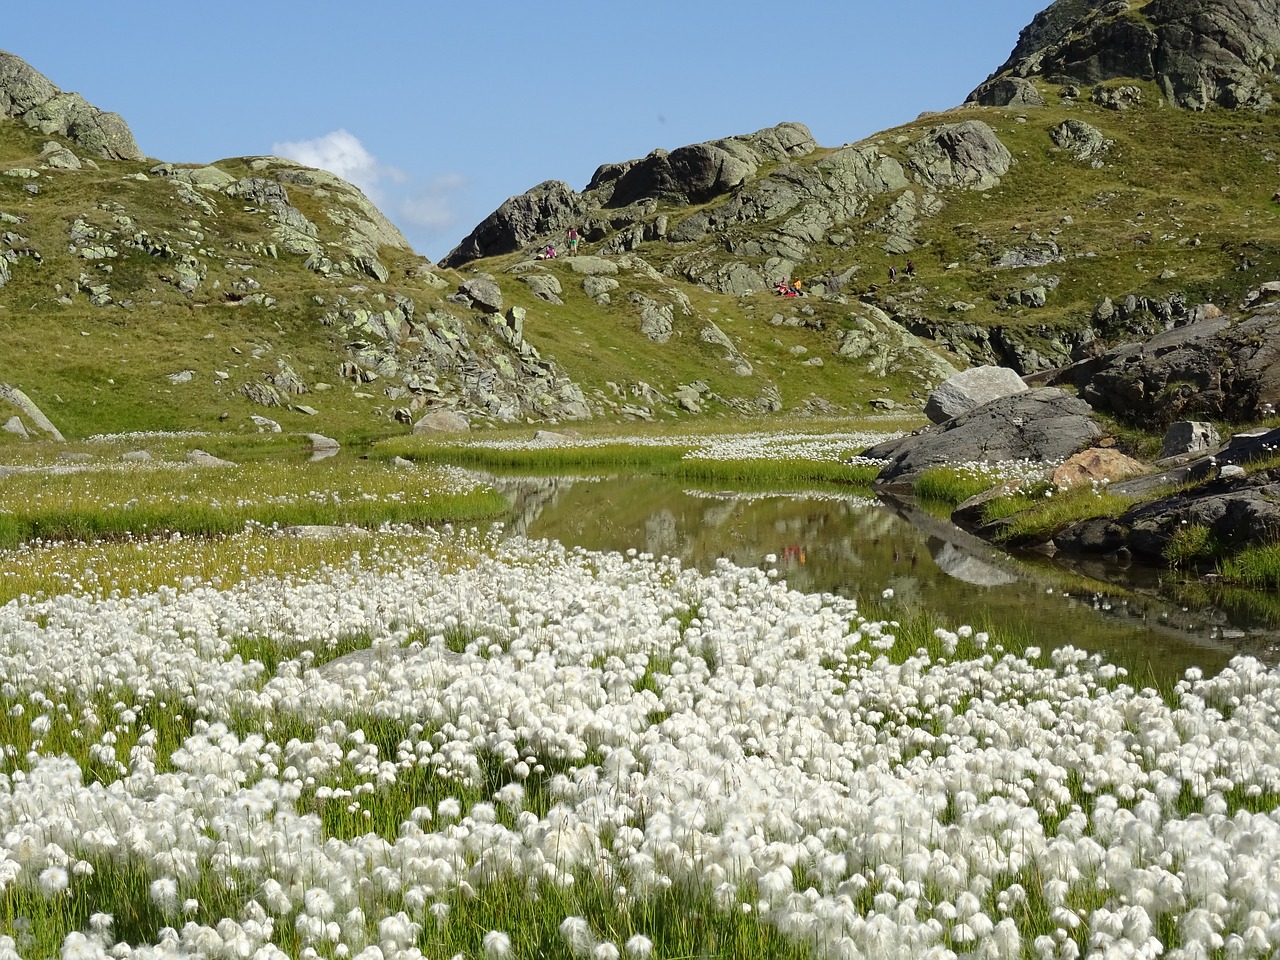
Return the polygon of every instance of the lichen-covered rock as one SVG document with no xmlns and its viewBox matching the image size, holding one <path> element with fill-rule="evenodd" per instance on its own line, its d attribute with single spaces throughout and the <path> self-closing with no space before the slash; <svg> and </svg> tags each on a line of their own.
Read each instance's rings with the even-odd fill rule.
<svg viewBox="0 0 1280 960">
<path fill-rule="evenodd" d="M 939 188 L 955 187 L 982 190 L 995 186 L 1008 171 L 1012 162 L 1012 156 L 989 125 L 981 121 L 971 120 L 958 123 L 940 125 L 931 129 L 909 147 L 910 165 L 921 180 Z"/>
<path fill-rule="evenodd" d="M 1033 389 L 989 402 L 938 426 L 927 427 L 908 436 L 881 444 L 864 451 L 867 457 L 889 461 L 877 476 L 877 483 L 909 485 L 928 467 L 975 462 L 996 463 L 1025 460 L 1056 464 L 1087 447 L 1103 435 L 1100 427 L 1092 420 L 1090 406 L 1065 390 L 1050 387 Z"/>
<path fill-rule="evenodd" d="M 1057 374 L 1052 382 L 1073 385 L 1089 403 L 1126 421 L 1159 426 L 1178 420 L 1198 419 L 1249 422 L 1280 406 L 1280 303 L 1270 302 L 1245 312 L 1242 317 L 1210 316 L 1210 311 L 1190 312 L 1204 317 L 1160 333 L 1144 341 L 1122 344 L 1097 357 L 1080 361 Z"/>
<path fill-rule="evenodd" d="M 100 111 L 77 94 L 62 92 L 50 81 L 20 58 L 8 52 L 0 51 L 0 112 L 46 134 L 58 134 L 68 138 L 88 153 L 104 158 L 140 160 L 145 158 L 124 120 L 117 114 Z"/>
<path fill-rule="evenodd" d="M 437 433 L 458 433 L 470 431 L 470 424 L 466 417 L 457 411 L 443 408 L 429 411 L 413 425 L 413 434 L 418 435 Z"/>
</svg>

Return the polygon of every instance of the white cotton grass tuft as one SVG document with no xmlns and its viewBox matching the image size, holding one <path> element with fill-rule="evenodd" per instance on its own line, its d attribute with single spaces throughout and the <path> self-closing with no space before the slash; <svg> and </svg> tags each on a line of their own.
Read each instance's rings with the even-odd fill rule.
<svg viewBox="0 0 1280 960">
<path fill-rule="evenodd" d="M 60 866 L 50 866 L 40 872 L 38 880 L 40 891 L 47 898 L 57 897 L 67 892 L 70 882 L 68 871 Z"/>
<path fill-rule="evenodd" d="M 626 953 L 630 960 L 648 960 L 653 953 L 654 945 L 650 938 L 642 934 L 637 933 L 627 940 L 624 947 Z"/>
<path fill-rule="evenodd" d="M 1280 847 L 1269 803 L 1280 762 L 1280 676 L 1241 656 L 1216 675 L 1191 670 L 1170 697 L 1130 686 L 1123 671 L 1070 646 L 1016 654 L 970 626 L 939 626 L 926 647 L 898 657 L 900 624 L 865 619 L 850 599 L 797 592 L 758 569 L 722 561 L 704 575 L 670 559 L 569 550 L 557 544 L 453 532 L 476 548 L 463 563 L 444 565 L 429 535 L 382 567 L 369 546 L 347 564 L 307 577 L 219 589 L 204 585 L 111 600 L 27 599 L 0 608 L 0 695 L 10 709 L 84 731 L 83 743 L 55 754 L 31 741 L 10 745 L 0 806 L 0 887 L 54 892 L 59 910 L 80 893 L 83 864 L 146 863 L 152 880 L 145 892 L 167 918 L 155 944 L 108 944 L 112 923 L 90 919 L 85 931 L 95 951 L 279 958 L 268 945 L 287 924 L 300 957 L 373 960 L 408 954 L 426 924 L 448 956 L 498 884 L 522 889 L 544 906 L 604 898 L 624 909 L 646 909 L 674 888 L 704 891 L 689 909 L 733 911 L 734 922 L 759 923 L 798 943 L 829 945 L 833 957 L 974 954 L 1072 960 L 1081 942 L 1098 955 L 1155 956 L 1155 934 L 1174 923 L 1188 955 L 1270 956 L 1280 915 L 1277 885 L 1256 883 Z M 567 951 L 582 960 L 647 960 L 656 950 L 641 934 L 620 945 L 579 915 L 560 923 Z M 272 637 L 280 646 L 276 670 L 228 654 L 231 637 Z M 235 917 L 207 917 L 218 900 L 199 879 L 208 866 L 237 883 Z M 355 635 L 396 659 L 354 667 L 331 659 Z M 58 941 L 36 948 L 30 920 L 14 920 L 13 952 L 58 955 Z M 486 934 L 485 959 L 518 954 L 521 930 Z M 144 726 L 165 712 L 184 716 L 177 738 Z M 315 810 L 339 817 L 350 808 L 353 831 L 330 831 Z M 1082 910 L 1075 893 L 1102 883 L 1109 896 Z M 402 810 L 396 804 L 425 780 L 433 786 Z M 459 635 L 467 637 L 466 653 L 443 656 Z M 1040 889 L 1022 889 L 1015 878 L 1033 875 Z"/>
<path fill-rule="evenodd" d="M 559 933 L 572 953 L 579 957 L 589 957 L 596 946 L 596 939 L 588 921 L 581 916 L 569 916 L 564 919 L 559 926 Z"/>
<path fill-rule="evenodd" d="M 491 930 L 483 936 L 483 949 L 487 960 L 507 960 L 511 956 L 512 948 L 511 939 L 507 933 L 495 930 Z"/>
</svg>

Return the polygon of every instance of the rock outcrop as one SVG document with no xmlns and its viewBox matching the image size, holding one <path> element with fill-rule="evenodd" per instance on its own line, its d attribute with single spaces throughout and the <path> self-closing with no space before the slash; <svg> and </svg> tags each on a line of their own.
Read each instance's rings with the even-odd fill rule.
<svg viewBox="0 0 1280 960">
<path fill-rule="evenodd" d="M 1280 302 L 1272 302 L 1245 311 L 1238 317 L 1219 315 L 1178 326 L 1140 342 L 1125 343 L 1095 358 L 1079 362 L 1057 373 L 1051 382 L 1071 385 L 1093 406 L 1129 422 L 1161 427 L 1178 420 L 1207 419 L 1244 423 L 1280 407 Z"/>
<path fill-rule="evenodd" d="M 910 435 L 871 447 L 862 454 L 869 458 L 888 461 L 877 476 L 877 484 L 909 485 L 930 467 L 978 462 L 994 464 L 1025 459 L 1055 465 L 1083 449 L 1103 435 L 1100 427 L 1093 421 L 1089 404 L 1058 388 L 1037 388 L 986 403 L 939 426 L 927 427 Z"/>
<path fill-rule="evenodd" d="M 942 423 L 969 410 L 998 398 L 1026 391 L 1028 386 L 1016 372 L 1006 367 L 983 365 L 966 370 L 947 379 L 931 392 L 924 409 L 925 415 L 934 423 Z"/>
<path fill-rule="evenodd" d="M 92 155 L 104 158 L 138 160 L 145 158 L 123 118 L 116 113 L 104 112 L 88 103 L 79 94 L 63 92 L 48 79 L 20 58 L 8 52 L 0 51 L 0 115 L 16 119 L 44 134 L 58 134 L 64 136 Z"/>
<path fill-rule="evenodd" d="M 1211 105 L 1264 110 L 1273 102 L 1271 86 L 1276 77 L 1276 58 L 1280 51 L 1280 0 L 1154 0 L 1145 4 L 1122 0 L 1058 0 L 1024 29 L 1008 61 L 968 97 L 973 102 L 996 103 L 1011 80 L 1041 77 L 1051 82 L 1096 85 L 1123 78 L 1154 80 L 1168 101 L 1184 108 L 1201 110 Z"/>
</svg>

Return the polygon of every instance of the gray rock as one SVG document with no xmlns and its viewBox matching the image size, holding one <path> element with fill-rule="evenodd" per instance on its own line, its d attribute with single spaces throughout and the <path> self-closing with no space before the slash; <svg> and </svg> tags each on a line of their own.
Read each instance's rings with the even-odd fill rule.
<svg viewBox="0 0 1280 960">
<path fill-rule="evenodd" d="M 940 188 L 954 187 L 983 190 L 996 186 L 1010 168 L 1012 157 L 989 125 L 981 121 L 971 120 L 958 123 L 941 125 L 931 129 L 908 148 L 909 164 L 921 182 Z"/>
<path fill-rule="evenodd" d="M 336 450 L 340 448 L 340 443 L 336 440 L 317 433 L 308 433 L 306 435 L 311 445 L 312 451 L 331 450 Z"/>
<path fill-rule="evenodd" d="M 641 294 L 633 294 L 631 300 L 640 307 L 641 321 L 640 331 L 654 343 L 665 344 L 670 340 L 674 327 L 674 309 L 671 304 L 661 305 Z"/>
<path fill-rule="evenodd" d="M 934 423 L 941 423 L 998 398 L 1024 392 L 1029 388 L 1020 376 L 1011 368 L 985 365 L 968 369 L 949 378 L 932 391 L 924 408 L 925 415 Z"/>
<path fill-rule="evenodd" d="M 1097 357 L 1083 360 L 1060 371 L 1050 382 L 1073 385 L 1089 403 L 1126 421 L 1161 426 L 1179 420 L 1251 421 L 1280 405 L 1280 303 L 1266 303 L 1241 317 L 1224 316 L 1219 311 L 1195 310 L 1189 316 L 1206 316 L 1156 334 L 1143 342 L 1122 344 Z"/>
<path fill-rule="evenodd" d="M 589 276 L 582 281 L 582 289 L 591 299 L 599 301 L 600 297 L 608 297 L 611 292 L 619 288 L 619 282 L 611 277 L 597 276 Z"/>
<path fill-rule="evenodd" d="M 1085 402 L 1059 388 L 1038 388 L 989 402 L 936 426 L 927 427 L 910 435 L 865 450 L 865 456 L 889 461 L 877 476 L 877 484 L 909 485 L 925 470 L 933 466 L 973 462 L 998 463 L 1019 460 L 1041 461 L 1055 464 L 1091 445 L 1103 433 L 1091 417 L 1092 410 Z"/>
<path fill-rule="evenodd" d="M 504 304 L 501 290 L 494 280 L 478 277 L 466 280 L 459 284 L 458 291 L 469 298 L 484 311 L 490 313 L 500 313 L 503 309 Z"/>
<path fill-rule="evenodd" d="M 1025 29 L 1008 61 L 968 98 L 982 103 L 987 90 L 1003 78 L 1040 76 L 1091 86 L 1125 78 L 1153 79 L 1167 102 L 1184 108 L 1202 110 L 1212 104 L 1230 108 L 1265 109 L 1273 102 L 1268 80 L 1274 68 L 1274 55 L 1280 47 L 1280 2 L 1276 0 L 1170 0 L 1144 5 L 1137 16 L 1128 3 L 1108 0 L 1057 0 Z"/>
<path fill-rule="evenodd" d="M 561 299 L 562 289 L 559 279 L 552 275 L 541 273 L 533 273 L 520 276 L 521 281 L 528 285 L 531 291 L 537 298 L 556 305 L 563 305 L 563 300 Z"/>
<path fill-rule="evenodd" d="M 8 384 L 0 383 L 0 400 L 4 400 L 14 407 L 40 432 L 59 442 L 64 442 L 64 437 L 37 405 L 21 390 Z M 0 57 L 0 68 L 4 60 Z"/>
<path fill-rule="evenodd" d="M 1002 77 L 985 86 L 976 101 L 982 105 L 1000 107 L 1008 106 L 1023 107 L 1045 107 L 1045 100 L 1036 87 L 1031 81 L 1018 77 Z"/>
<path fill-rule="evenodd" d="M 52 169 L 65 170 L 77 170 L 82 169 L 83 165 L 78 157 L 69 149 L 62 145 L 55 142 L 48 142 L 42 147 L 41 155 L 44 165 Z"/>
<path fill-rule="evenodd" d="M 1052 129 L 1050 133 L 1051 138 L 1056 145 L 1080 160 L 1092 159 L 1104 153 L 1113 145 L 1113 141 L 1109 140 L 1097 128 L 1086 122 L 1073 118 L 1065 120 Z"/>
<path fill-rule="evenodd" d="M 437 433 L 464 433 L 470 431 L 470 424 L 466 417 L 457 411 L 443 408 L 429 411 L 413 425 L 413 434 L 422 435 Z"/>
<path fill-rule="evenodd" d="M 150 462 L 154 460 L 153 454 L 146 450 L 135 450 L 122 453 L 121 459 L 128 462 Z"/>
<path fill-rule="evenodd" d="M 219 458 L 200 449 L 193 449 L 186 454 L 186 461 L 198 467 L 235 467 L 236 463 Z"/>
<path fill-rule="evenodd" d="M 1201 453 L 1217 448 L 1220 442 L 1220 437 L 1217 430 L 1212 423 L 1201 421 L 1178 421 L 1171 424 L 1166 431 L 1160 454 L 1161 459 L 1179 456 L 1191 453 Z"/>
<path fill-rule="evenodd" d="M 566 259 L 573 272 L 588 276 L 615 275 L 619 272 L 619 266 L 615 261 L 602 257 L 586 255 L 581 255 Z"/>
<path fill-rule="evenodd" d="M 140 160 L 145 158 L 124 121 L 118 114 L 103 112 L 89 104 L 78 94 L 61 92 L 54 84 L 24 61 L 10 53 L 0 51 L 0 114 L 17 119 L 44 134 L 56 134 L 66 137 L 90 154 L 109 159 Z"/>
<path fill-rule="evenodd" d="M 1245 476 L 1236 471 L 1177 494 L 1136 505 L 1114 519 L 1102 518 L 1075 524 L 1054 538 L 1055 545 L 1062 551 L 1108 553 L 1124 548 L 1140 559 L 1163 563 L 1165 551 L 1175 536 L 1188 526 L 1206 528 L 1215 543 L 1229 553 L 1248 547 L 1274 543 L 1274 530 L 1280 529 L 1280 472 L 1273 468 Z"/>
<path fill-rule="evenodd" d="M 29 439 L 29 435 L 20 417 L 14 415 L 4 423 L 3 428 L 5 431 L 18 436 L 24 439 Z"/>
<path fill-rule="evenodd" d="M 562 234 L 570 225 L 581 221 L 585 206 L 580 196 L 562 181 L 546 181 L 523 194 L 510 198 L 480 224 L 440 262 L 443 267 L 456 268 L 474 259 L 516 252 L 540 237 Z"/>
<path fill-rule="evenodd" d="M 282 429 L 279 423 L 269 418 L 258 415 L 251 415 L 250 419 L 257 428 L 259 432 L 280 433 Z"/>
</svg>

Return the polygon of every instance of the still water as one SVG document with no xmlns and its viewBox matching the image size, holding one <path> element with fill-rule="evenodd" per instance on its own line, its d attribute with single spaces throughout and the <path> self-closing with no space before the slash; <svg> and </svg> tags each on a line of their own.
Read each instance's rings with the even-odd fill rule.
<svg viewBox="0 0 1280 960">
<path fill-rule="evenodd" d="M 683 563 L 706 571 L 722 556 L 741 566 L 775 568 L 792 588 L 854 597 L 892 619 L 923 610 L 951 628 L 968 623 L 979 629 L 1009 630 L 1047 649 L 1066 644 L 1105 654 L 1136 671 L 1134 679 L 1179 676 L 1192 665 L 1216 673 L 1234 655 L 1246 652 L 1276 663 L 1279 637 L 1274 630 L 1211 607 L 1189 606 L 1161 595 L 1153 572 L 1129 571 L 1125 586 L 1110 585 L 1047 559 L 1013 558 L 910 504 L 836 494 L 757 494 L 699 489 L 648 475 L 596 478 L 495 478 L 494 483 L 514 503 L 506 525 L 510 532 L 596 550 L 634 550 L 679 558 Z"/>
</svg>

